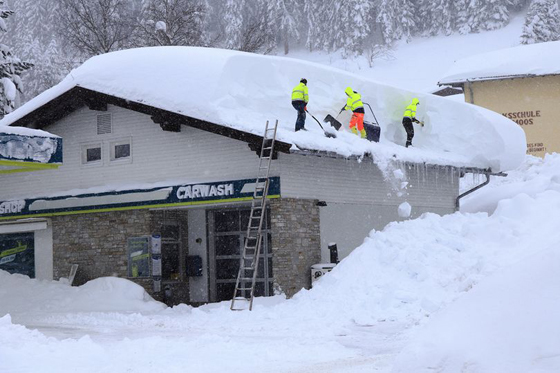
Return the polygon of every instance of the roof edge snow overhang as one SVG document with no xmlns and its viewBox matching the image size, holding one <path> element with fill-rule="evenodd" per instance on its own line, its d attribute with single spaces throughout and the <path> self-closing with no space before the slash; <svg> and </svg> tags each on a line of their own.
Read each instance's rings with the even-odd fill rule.
<svg viewBox="0 0 560 373">
<path fill-rule="evenodd" d="M 487 81 L 504 80 L 517 79 L 528 78 L 541 77 L 556 76 L 560 74 L 555 73 L 553 74 L 520 74 L 492 76 L 472 78 L 457 80 L 453 81 L 449 81 L 437 82 L 438 86 L 464 87 L 465 83 L 469 83 Z"/>
<path fill-rule="evenodd" d="M 159 124 L 164 131 L 180 132 L 181 124 L 248 143 L 250 149 L 260 154 L 260 149 L 262 145 L 262 136 L 202 120 L 141 103 L 81 87 L 75 86 L 40 107 L 11 123 L 10 126 L 19 126 L 37 129 L 42 129 L 65 117 L 83 106 L 96 111 L 107 111 L 107 105 L 112 105 L 149 115 L 154 123 Z M 275 159 L 278 152 L 289 153 L 292 145 L 278 140 L 275 145 Z"/>
<path fill-rule="evenodd" d="M 331 158 L 350 160 L 362 160 L 365 158 L 369 158 L 374 159 L 373 155 L 366 153 L 362 155 L 358 155 L 344 156 L 337 153 L 325 151 L 319 151 L 303 149 L 290 150 L 290 154 Z M 450 167 L 458 169 L 463 173 L 484 174 L 494 176 L 507 176 L 507 174 L 500 172 L 493 172 L 491 168 L 485 168 L 461 166 L 448 164 L 448 165 L 437 164 L 422 162 L 416 162 L 404 160 L 400 162 L 411 164 L 422 164 L 431 167 Z M 396 157 L 394 161 L 400 161 Z"/>
</svg>

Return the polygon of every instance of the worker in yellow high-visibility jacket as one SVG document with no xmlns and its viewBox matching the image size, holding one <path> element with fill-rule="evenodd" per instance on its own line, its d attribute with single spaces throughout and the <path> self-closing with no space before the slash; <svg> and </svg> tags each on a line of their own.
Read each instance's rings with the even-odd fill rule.
<svg viewBox="0 0 560 373">
<path fill-rule="evenodd" d="M 342 108 L 340 112 L 347 110 L 351 110 L 353 114 L 352 115 L 349 126 L 351 131 L 355 134 L 361 136 L 361 138 L 366 138 L 366 131 L 364 128 L 364 117 L 365 113 L 363 103 L 361 99 L 361 95 L 357 92 L 353 91 L 351 87 L 347 87 L 345 90 L 345 94 L 347 95 L 347 101 L 346 105 Z"/>
<path fill-rule="evenodd" d="M 295 87 L 292 92 L 292 106 L 297 110 L 298 114 L 295 126 L 295 131 L 305 129 L 306 110 L 306 106 L 309 101 L 307 84 L 307 80 L 304 78 L 302 78 L 299 84 Z"/>
<path fill-rule="evenodd" d="M 402 123 L 405 129 L 407 136 L 406 147 L 412 146 L 412 140 L 414 136 L 414 129 L 412 123 L 415 122 L 421 124 L 423 127 L 423 123 L 417 120 L 415 116 L 416 116 L 417 107 L 419 104 L 419 98 L 413 98 L 412 103 L 406 107 L 403 117 Z"/>
</svg>

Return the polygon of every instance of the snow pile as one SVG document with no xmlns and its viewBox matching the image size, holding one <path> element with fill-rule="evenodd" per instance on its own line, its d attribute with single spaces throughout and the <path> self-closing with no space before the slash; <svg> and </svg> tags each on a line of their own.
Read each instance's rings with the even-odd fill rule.
<svg viewBox="0 0 560 373">
<path fill-rule="evenodd" d="M 438 315 L 420 331 L 413 341 L 399 356 L 396 362 L 394 372 L 440 372 L 444 373 L 467 372 L 491 373 L 496 372 L 524 373 L 529 372 L 558 372 L 560 368 L 560 323 L 558 319 L 558 309 L 560 309 L 560 253 L 555 244 L 486 280 Z"/>
<path fill-rule="evenodd" d="M 346 156 L 370 153 L 376 158 L 388 159 L 397 156 L 400 160 L 464 166 L 491 167 L 496 171 L 515 168 L 524 158 L 526 143 L 523 131 L 514 123 L 500 115 L 485 109 L 427 94 L 418 94 L 383 85 L 357 75 L 321 65 L 283 57 L 265 56 L 227 50 L 189 47 L 157 47 L 126 50 L 93 57 L 69 75 L 63 82 L 40 95 L 6 117 L 0 124 L 9 125 L 72 88 L 78 86 L 252 133 L 261 134 L 267 120 L 280 120 L 278 139 L 304 149 L 330 151 Z M 360 139 L 348 132 L 339 134 L 337 139 L 326 138 L 317 124 L 310 117 L 306 123 L 307 132 L 294 132 L 296 113 L 290 102 L 291 91 L 303 76 L 307 78 L 310 98 L 309 111 L 320 120 L 330 113 L 335 115 L 346 102 L 344 89 L 349 86 L 361 93 L 364 101 L 370 103 L 382 128 L 382 141 L 378 144 Z M 418 116 L 427 124 L 423 129 L 418 128 L 414 143 L 416 149 L 404 149 L 405 135 L 401 122 L 403 111 L 414 96 L 420 99 Z M 366 120 L 374 120 L 366 106 Z"/>
<path fill-rule="evenodd" d="M 125 279 L 113 277 L 104 277 L 95 279 L 79 287 L 72 287 L 62 281 L 43 281 L 32 279 L 23 275 L 11 274 L 0 269 L 0 316 L 12 314 L 15 320 L 22 317 L 26 319 L 46 314 L 73 312 L 152 312 L 164 309 L 164 305 L 153 300 L 141 286 Z"/>
<path fill-rule="evenodd" d="M 438 84 L 449 84 L 459 82 L 493 79 L 499 77 L 509 77 L 521 75 L 541 75 L 560 74 L 560 66 L 557 61 L 560 59 L 560 41 L 549 42 L 518 46 L 477 55 L 458 60 L 444 76 Z"/>
<path fill-rule="evenodd" d="M 545 155 L 544 159 L 539 157 L 527 156 L 525 162 L 518 168 L 507 173 L 508 177 L 492 177 L 490 184 L 463 199 L 461 203 L 461 212 L 474 212 L 483 211 L 490 214 L 494 212 L 500 200 L 508 198 L 512 198 L 520 194 L 526 194 L 532 197 L 536 197 L 540 193 L 549 190 L 560 192 L 560 154 L 554 153 Z M 480 184 L 480 180 L 475 184 Z"/>
</svg>

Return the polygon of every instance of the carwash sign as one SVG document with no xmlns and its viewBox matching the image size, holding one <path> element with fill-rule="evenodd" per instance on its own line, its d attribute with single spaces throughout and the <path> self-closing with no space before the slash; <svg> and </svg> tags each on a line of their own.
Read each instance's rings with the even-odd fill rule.
<svg viewBox="0 0 560 373">
<path fill-rule="evenodd" d="M 189 184 L 143 189 L 137 189 L 117 192 L 113 191 L 107 192 L 39 198 L 11 201 L 0 201 L 0 220 L 37 216 L 49 216 L 129 210 L 137 209 L 171 207 L 249 201 L 253 198 L 256 182 L 255 178 L 239 180 Z M 268 198 L 280 198 L 280 177 L 270 177 Z"/>
<path fill-rule="evenodd" d="M 227 184 L 199 184 L 186 186 L 182 187 L 178 187 L 176 194 L 177 198 L 181 200 L 191 200 L 199 198 L 232 196 L 235 194 L 234 183 L 229 183 Z"/>
</svg>

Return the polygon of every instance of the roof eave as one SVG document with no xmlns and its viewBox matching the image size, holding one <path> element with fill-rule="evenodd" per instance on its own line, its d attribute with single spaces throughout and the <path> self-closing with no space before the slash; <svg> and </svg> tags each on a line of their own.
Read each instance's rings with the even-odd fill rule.
<svg viewBox="0 0 560 373">
<path fill-rule="evenodd" d="M 518 79 L 527 78 L 542 77 L 555 76 L 560 75 L 560 73 L 552 73 L 548 74 L 516 74 L 497 76 L 478 77 L 470 78 L 459 80 L 446 82 L 446 81 L 436 83 L 438 86 L 442 86 L 463 87 L 465 83 L 470 82 L 477 82 L 486 81 L 501 80 Z"/>
<path fill-rule="evenodd" d="M 162 109 L 146 104 L 125 99 L 77 86 L 60 95 L 38 108 L 11 123 L 10 126 L 20 126 L 38 129 L 42 129 L 70 114 L 81 107 L 86 106 L 92 110 L 101 111 L 107 111 L 107 105 L 112 105 L 149 115 L 154 122 L 160 125 L 164 131 L 179 132 L 182 124 L 188 126 L 248 143 L 250 149 L 259 153 L 262 145 L 262 136 L 221 125 L 190 117 L 186 115 Z M 276 140 L 275 153 L 279 152 L 288 153 L 292 145 Z"/>
</svg>

